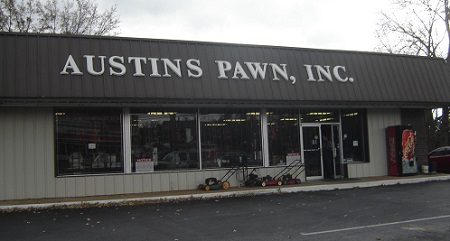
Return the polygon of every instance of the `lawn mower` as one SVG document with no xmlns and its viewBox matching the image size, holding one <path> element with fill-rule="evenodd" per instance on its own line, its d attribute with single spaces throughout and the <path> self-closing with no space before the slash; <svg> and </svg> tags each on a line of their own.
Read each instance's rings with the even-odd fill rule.
<svg viewBox="0 0 450 241">
<path fill-rule="evenodd" d="M 249 186 L 252 187 L 257 186 L 261 186 L 262 184 L 262 179 L 258 173 L 257 175 L 257 169 L 253 169 L 250 173 L 251 174 L 246 175 L 245 184 L 245 186 Z M 244 170 L 247 172 L 248 172 L 248 170 Z"/>
<path fill-rule="evenodd" d="M 291 171 L 293 172 L 289 173 L 285 172 L 285 174 L 283 174 L 282 179 L 283 185 L 294 184 L 300 184 L 301 182 L 301 180 L 297 177 L 305 170 L 301 168 L 305 165 L 299 160 L 297 161 L 295 161 L 288 166 L 289 168 L 285 170 Z"/>
<path fill-rule="evenodd" d="M 277 185 L 279 186 L 289 184 L 299 183 L 302 181 L 301 180 L 297 178 L 302 171 L 298 172 L 304 164 L 302 164 L 301 160 L 296 160 L 291 163 L 283 169 L 276 175 L 273 178 L 269 175 L 265 176 L 262 181 L 261 186 L 265 187 L 266 186 L 273 186 Z M 289 173 L 289 172 L 294 169 L 294 170 L 293 174 L 289 174 Z"/>
<path fill-rule="evenodd" d="M 279 177 L 275 176 L 276 177 L 270 177 L 272 176 L 268 175 L 262 178 L 261 186 L 263 187 L 268 186 L 274 186 L 276 185 L 281 186 L 283 184 L 281 179 Z"/>
<path fill-rule="evenodd" d="M 215 190 L 224 189 L 225 190 L 229 188 L 230 187 L 230 183 L 227 181 L 222 182 L 221 180 L 217 180 L 217 178 L 214 178 L 213 177 L 205 179 L 205 184 L 200 184 L 198 187 L 199 190 L 204 190 L 208 191 L 211 190 Z"/>
<path fill-rule="evenodd" d="M 238 156 L 234 158 L 233 163 L 238 165 L 233 166 L 230 170 L 229 168 L 228 172 L 220 179 L 219 179 L 212 177 L 205 179 L 205 183 L 198 186 L 199 191 L 200 190 L 207 190 L 205 191 L 213 190 L 217 190 L 222 189 L 226 190 L 230 188 L 230 183 L 228 182 L 229 178 L 239 171 L 242 167 L 243 168 L 247 161 L 246 157 L 240 156 Z"/>
</svg>

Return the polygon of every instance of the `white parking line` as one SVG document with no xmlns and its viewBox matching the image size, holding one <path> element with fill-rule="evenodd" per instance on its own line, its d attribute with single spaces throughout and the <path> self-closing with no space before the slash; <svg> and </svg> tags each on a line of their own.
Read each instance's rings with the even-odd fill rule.
<svg viewBox="0 0 450 241">
<path fill-rule="evenodd" d="M 415 219 L 402 221 L 386 223 L 362 226 L 347 228 L 338 229 L 330 230 L 326 230 L 317 232 L 301 233 L 301 235 L 306 236 L 316 235 L 323 234 L 339 232 L 342 232 L 354 230 L 369 228 L 372 228 L 386 226 L 402 224 L 407 223 L 417 222 L 431 220 L 450 218 L 450 215 L 444 215 L 442 216 L 431 217 L 425 218 Z"/>
</svg>

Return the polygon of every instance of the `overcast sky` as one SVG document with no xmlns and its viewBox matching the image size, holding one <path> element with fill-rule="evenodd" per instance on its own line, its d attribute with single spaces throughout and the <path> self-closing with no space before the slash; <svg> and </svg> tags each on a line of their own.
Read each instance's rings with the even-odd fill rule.
<svg viewBox="0 0 450 241">
<path fill-rule="evenodd" d="M 121 20 L 120 27 L 120 36 L 159 39 L 190 40 L 267 45 L 328 49 L 369 51 L 373 51 L 378 42 L 375 36 L 376 24 L 380 17 L 380 11 L 389 8 L 389 0 L 274 0 L 174 0 L 97 0 L 100 9 L 104 9 L 116 3 Z"/>
</svg>

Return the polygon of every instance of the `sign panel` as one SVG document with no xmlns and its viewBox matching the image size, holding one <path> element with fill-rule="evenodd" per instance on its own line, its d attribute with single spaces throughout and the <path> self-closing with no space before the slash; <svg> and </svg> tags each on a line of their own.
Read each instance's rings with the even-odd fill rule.
<svg viewBox="0 0 450 241">
<path fill-rule="evenodd" d="M 184 101 L 188 100 L 229 102 L 237 100 L 241 102 L 275 101 L 279 104 L 321 104 L 332 103 L 336 105 L 379 103 L 397 103 L 401 105 L 412 102 L 417 106 L 421 104 L 430 105 L 450 102 L 450 92 L 449 74 L 445 62 L 441 59 L 369 53 L 265 46 L 196 42 L 105 37 L 0 33 L 0 46 L 7 46 L 0 49 L 4 64 L 0 65 L 0 97 L 9 101 L 21 100 L 50 103 L 66 99 L 71 103 L 126 99 L 128 104 L 134 101 L 147 101 L 153 103 L 157 100 Z"/>
</svg>

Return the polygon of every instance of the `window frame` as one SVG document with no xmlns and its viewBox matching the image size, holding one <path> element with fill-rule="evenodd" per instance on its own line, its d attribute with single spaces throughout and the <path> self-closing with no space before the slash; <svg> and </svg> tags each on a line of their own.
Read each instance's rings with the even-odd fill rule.
<svg viewBox="0 0 450 241">
<path fill-rule="evenodd" d="M 259 134 L 259 139 L 257 139 L 257 143 L 259 150 L 255 151 L 260 153 L 258 167 L 274 167 L 270 160 L 270 152 L 268 119 L 268 115 L 272 111 L 278 111 L 281 113 L 294 114 L 298 116 L 298 139 L 300 153 L 302 149 L 301 130 L 301 126 L 310 122 L 303 122 L 301 118 L 304 111 L 314 111 L 319 112 L 325 109 L 313 109 L 307 108 L 303 109 L 297 108 L 240 108 L 206 108 L 162 107 L 154 108 L 150 107 L 140 108 L 116 108 L 110 107 L 106 108 L 98 107 L 55 107 L 53 112 L 54 116 L 55 135 L 55 149 L 54 153 L 55 157 L 55 177 L 65 176 L 84 175 L 102 174 L 106 175 L 109 174 L 139 173 L 133 171 L 132 154 L 132 118 L 133 114 L 142 113 L 143 110 L 166 111 L 178 111 L 181 113 L 188 113 L 192 114 L 195 120 L 195 130 L 192 130 L 197 136 L 195 149 L 197 152 L 196 156 L 198 164 L 198 168 L 192 169 L 169 169 L 156 172 L 173 172 L 211 169 L 218 168 L 228 168 L 231 166 L 223 167 L 204 167 L 204 163 L 206 159 L 206 149 L 203 142 L 202 123 L 202 114 L 239 114 L 245 116 L 246 113 L 258 113 L 258 121 L 259 128 L 255 129 Z M 119 158 L 122 163 L 122 168 L 120 172 L 95 172 L 67 173 L 61 172 L 60 165 L 58 158 L 58 125 L 56 115 L 61 110 L 68 110 L 74 113 L 82 112 L 90 114 L 94 114 L 103 117 L 103 113 L 118 114 L 117 121 L 120 121 L 121 139 L 121 150 Z M 363 149 L 363 162 L 370 162 L 368 136 L 367 109 L 332 109 L 336 112 L 339 111 L 339 121 L 341 129 L 341 138 L 343 138 L 344 130 L 343 131 L 344 121 L 343 114 L 347 112 L 358 112 L 361 116 L 358 121 L 361 126 L 360 130 L 362 138 L 361 148 Z M 345 158 L 344 153 L 341 157 Z M 331 122 L 323 122 L 326 124 Z M 345 148 L 343 144 L 343 152 Z"/>
<path fill-rule="evenodd" d="M 123 108 L 73 107 L 58 107 L 53 109 L 54 135 L 54 149 L 55 177 L 88 175 L 111 174 L 124 173 L 125 163 L 123 149 Z M 59 135 L 69 136 L 71 132 L 76 132 L 71 143 L 64 144 L 63 138 L 59 138 Z M 118 121 L 116 129 L 107 129 L 103 123 L 107 121 L 114 121 Z M 90 126 L 89 123 L 98 121 L 102 123 L 100 126 L 94 125 L 94 128 L 85 128 Z M 64 119 L 59 120 L 59 116 L 72 116 L 73 120 L 71 122 Z M 83 128 L 70 130 L 71 126 L 76 122 L 75 127 L 81 122 Z M 66 152 L 60 152 L 61 145 L 65 145 Z M 67 125 L 59 125 L 63 121 L 67 121 Z M 88 137 L 97 139 L 79 139 Z M 73 167 L 75 162 L 77 162 L 77 168 Z M 91 115 L 101 112 L 98 116 Z M 116 148 L 117 152 L 110 152 Z M 60 131 L 60 129 L 65 129 L 65 131 Z M 107 132 L 112 130 L 112 134 Z M 117 132 L 117 137 L 113 132 Z M 111 134 L 106 136 L 104 133 Z M 84 117 L 91 117 L 92 119 L 86 118 Z M 106 119 L 112 117 L 112 120 Z M 114 141 L 115 137 L 119 139 Z M 96 133 L 100 130 L 100 134 Z M 77 140 L 77 136 L 81 136 Z M 74 170 L 71 172 L 67 170 Z M 105 115 L 106 112 L 109 116 Z"/>
</svg>

